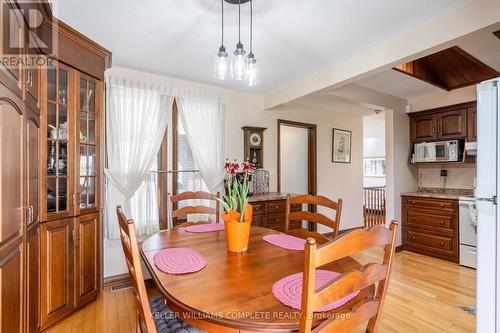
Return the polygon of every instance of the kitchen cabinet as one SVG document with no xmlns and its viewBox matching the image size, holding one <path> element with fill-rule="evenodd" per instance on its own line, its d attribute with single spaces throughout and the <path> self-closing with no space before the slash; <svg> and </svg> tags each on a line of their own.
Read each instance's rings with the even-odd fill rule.
<svg viewBox="0 0 500 333">
<path fill-rule="evenodd" d="M 22 274 L 23 256 L 22 235 L 0 245 L 0 322 L 2 332 L 21 332 L 22 326 L 23 296 L 22 285 Z"/>
<path fill-rule="evenodd" d="M 436 131 L 437 123 L 437 119 L 435 115 L 431 114 L 432 115 L 423 115 L 412 117 L 410 119 L 410 128 L 411 142 L 416 142 L 431 141 L 437 139 L 437 129 Z"/>
<path fill-rule="evenodd" d="M 431 141 L 462 139 L 466 139 L 473 142 L 475 135 L 476 101 L 454 105 L 424 111 L 421 111 L 409 114 L 410 120 L 410 138 L 411 144 L 418 142 Z"/>
<path fill-rule="evenodd" d="M 478 141 L 477 140 L 477 108 L 476 106 L 472 106 L 467 108 L 467 141 L 472 142 Z"/>
<path fill-rule="evenodd" d="M 435 257 L 457 262 L 459 258 L 458 243 L 458 204 L 457 200 L 430 198 L 425 198 L 409 196 L 402 196 L 402 237 L 403 249 Z"/>
<path fill-rule="evenodd" d="M 25 295 L 24 299 L 26 305 L 24 315 L 25 332 L 32 333 L 38 332 L 39 322 L 39 311 L 38 307 L 39 301 L 39 292 L 40 276 L 39 271 L 40 267 L 39 252 L 40 245 L 39 236 L 39 223 L 35 223 L 26 228 L 24 247 L 26 255 L 25 256 L 25 281 L 24 285 Z"/>
<path fill-rule="evenodd" d="M 467 137 L 467 130 L 466 109 L 460 109 L 456 110 L 437 113 L 437 137 L 439 140 L 443 140 L 463 138 Z"/>
</svg>

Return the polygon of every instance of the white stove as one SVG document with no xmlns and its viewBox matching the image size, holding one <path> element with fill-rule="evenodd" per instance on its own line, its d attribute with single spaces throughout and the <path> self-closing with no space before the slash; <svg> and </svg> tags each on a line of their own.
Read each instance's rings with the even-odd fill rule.
<svg viewBox="0 0 500 333">
<path fill-rule="evenodd" d="M 477 258 L 477 252 L 476 248 L 477 244 L 477 221 L 476 202 L 475 197 L 469 196 L 459 198 L 459 234 L 460 248 L 459 261 L 461 265 L 473 268 L 476 268 Z"/>
</svg>

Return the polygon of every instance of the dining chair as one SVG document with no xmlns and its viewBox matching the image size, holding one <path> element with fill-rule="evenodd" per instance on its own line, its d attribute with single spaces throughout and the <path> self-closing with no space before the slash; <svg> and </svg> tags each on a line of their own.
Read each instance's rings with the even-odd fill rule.
<svg viewBox="0 0 500 333">
<path fill-rule="evenodd" d="M 396 233 L 398 225 L 396 221 L 392 221 L 388 230 L 384 225 L 379 225 L 366 229 L 358 229 L 344 234 L 329 243 L 318 246 L 314 238 L 308 238 L 305 247 L 305 260 L 302 296 L 300 326 L 299 333 L 337 332 L 342 333 L 351 331 L 362 323 L 368 320 L 366 332 L 375 333 L 389 282 L 395 246 Z M 367 249 L 384 246 L 384 254 L 382 263 L 368 263 L 357 269 L 350 270 L 343 273 L 332 281 L 316 290 L 314 285 L 316 268 Z M 332 302 L 343 298 L 356 291 L 375 286 L 377 283 L 373 297 L 361 300 L 339 318 L 334 316 L 324 321 L 312 330 L 314 310 L 318 309 Z"/>
<path fill-rule="evenodd" d="M 136 302 L 137 315 L 136 326 L 137 333 L 165 333 L 184 332 L 195 333 L 203 332 L 181 320 L 168 307 L 165 303 L 161 295 L 155 296 L 149 301 L 145 285 L 137 240 L 135 231 L 134 220 L 126 218 L 122 211 L 121 205 L 116 208 L 120 230 L 120 238 L 131 281 Z"/>
<path fill-rule="evenodd" d="M 170 210 L 172 219 L 182 217 L 186 217 L 191 214 L 206 214 L 215 216 L 215 222 L 219 224 L 219 207 L 220 205 L 216 198 L 220 198 L 220 194 L 218 191 L 215 195 L 207 192 L 199 191 L 196 192 L 188 191 L 179 194 L 173 195 L 168 194 L 169 212 Z M 215 204 L 215 208 L 203 205 L 189 206 L 185 206 L 179 209 L 173 210 L 174 205 L 187 200 L 204 200 L 213 201 Z M 184 227 L 192 225 L 200 224 L 209 223 L 209 221 L 200 221 L 198 222 L 185 222 L 180 224 L 174 227 Z"/>
<path fill-rule="evenodd" d="M 342 199 L 340 199 L 336 202 L 320 195 L 305 195 L 295 196 L 287 195 L 285 215 L 285 233 L 294 236 L 305 239 L 311 237 L 315 239 L 318 244 L 323 244 L 331 240 L 320 233 L 301 228 L 297 229 L 290 229 L 290 221 L 307 221 L 326 226 L 332 229 L 332 239 L 337 237 L 339 230 L 342 208 Z M 332 219 L 318 212 L 302 211 L 291 211 L 292 205 L 301 205 L 306 204 L 325 207 L 335 211 L 335 219 Z"/>
</svg>

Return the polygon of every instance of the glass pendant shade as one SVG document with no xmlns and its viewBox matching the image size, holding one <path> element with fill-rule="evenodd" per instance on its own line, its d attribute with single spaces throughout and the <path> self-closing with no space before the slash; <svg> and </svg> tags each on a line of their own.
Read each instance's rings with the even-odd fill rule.
<svg viewBox="0 0 500 333">
<path fill-rule="evenodd" d="M 257 61 L 254 56 L 253 53 L 249 53 L 249 54 L 246 59 L 245 64 L 245 79 L 246 83 L 250 86 L 256 86 L 258 83 L 258 65 Z"/>
<path fill-rule="evenodd" d="M 224 80 L 227 79 L 229 71 L 229 58 L 224 46 L 221 46 L 216 56 L 215 63 L 215 72 L 216 78 L 220 80 Z"/>
<path fill-rule="evenodd" d="M 244 80 L 245 76 L 245 56 L 246 52 L 243 48 L 243 45 L 239 42 L 236 49 L 233 54 L 231 64 L 231 74 L 233 79 L 236 80 L 240 81 Z"/>
</svg>

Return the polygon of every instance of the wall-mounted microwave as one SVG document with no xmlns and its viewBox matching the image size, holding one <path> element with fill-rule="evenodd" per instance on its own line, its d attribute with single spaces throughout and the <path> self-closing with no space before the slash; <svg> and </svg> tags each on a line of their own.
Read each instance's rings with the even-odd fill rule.
<svg viewBox="0 0 500 333">
<path fill-rule="evenodd" d="M 460 160 L 461 156 L 462 149 L 463 143 L 459 140 L 451 140 L 447 141 L 430 142 L 416 143 L 414 146 L 414 163 L 425 162 L 455 162 Z"/>
</svg>

